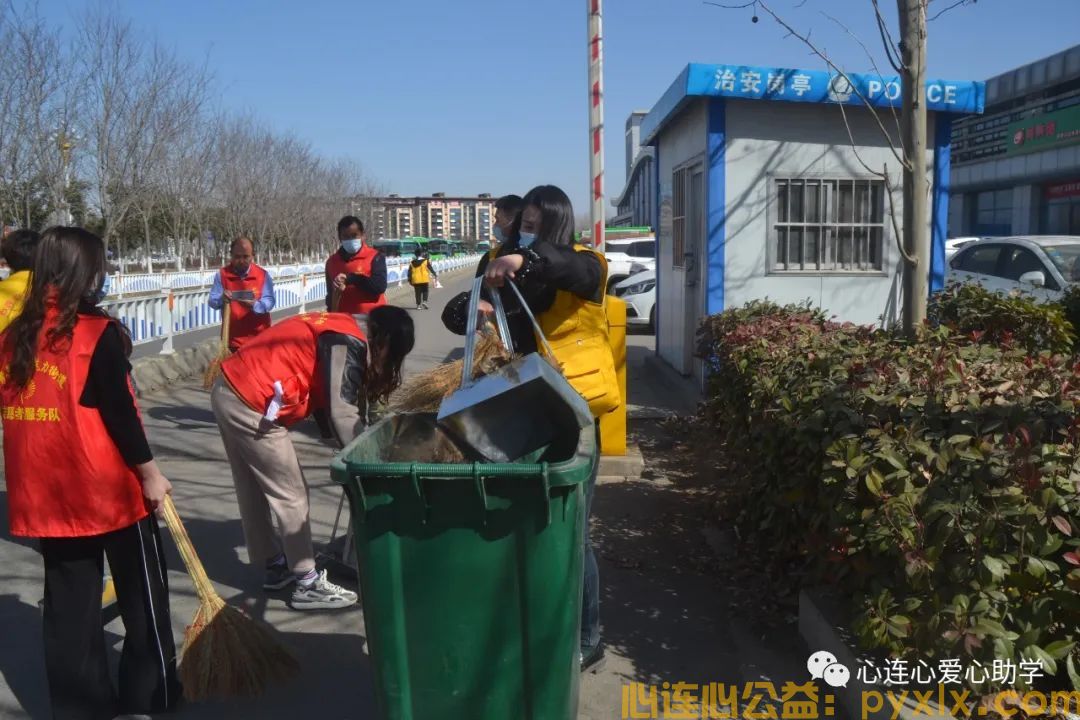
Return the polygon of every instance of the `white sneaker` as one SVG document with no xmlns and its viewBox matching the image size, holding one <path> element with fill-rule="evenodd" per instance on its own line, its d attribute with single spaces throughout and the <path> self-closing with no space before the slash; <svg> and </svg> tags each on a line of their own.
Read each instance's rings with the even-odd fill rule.
<svg viewBox="0 0 1080 720">
<path fill-rule="evenodd" d="M 339 609 L 351 606 L 357 603 L 359 597 L 356 593 L 339 586 L 329 581 L 327 575 L 327 570 L 323 570 L 309 587 L 298 582 L 291 596 L 290 605 L 295 610 Z"/>
</svg>

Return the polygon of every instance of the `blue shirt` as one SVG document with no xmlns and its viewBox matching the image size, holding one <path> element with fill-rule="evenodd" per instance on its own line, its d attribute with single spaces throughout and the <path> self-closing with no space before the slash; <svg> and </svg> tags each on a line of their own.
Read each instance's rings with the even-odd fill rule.
<svg viewBox="0 0 1080 720">
<path fill-rule="evenodd" d="M 258 314 L 269 314 L 276 305 L 273 282 L 268 271 L 265 275 L 265 279 L 260 298 L 252 306 L 253 311 Z M 208 304 L 212 309 L 221 310 L 224 304 L 223 294 L 224 292 L 220 272 L 215 273 L 209 297 Z M 246 276 L 246 272 L 241 275 Z"/>
</svg>

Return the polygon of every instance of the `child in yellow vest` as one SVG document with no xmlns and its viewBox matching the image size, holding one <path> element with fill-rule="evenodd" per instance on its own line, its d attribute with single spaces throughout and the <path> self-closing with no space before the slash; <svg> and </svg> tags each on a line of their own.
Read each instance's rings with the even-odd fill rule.
<svg viewBox="0 0 1080 720">
<path fill-rule="evenodd" d="M 433 280 L 437 279 L 437 275 L 428 258 L 421 248 L 417 248 L 409 268 L 409 282 L 414 289 L 417 309 L 427 309 L 427 303 L 430 285 Z"/>
</svg>

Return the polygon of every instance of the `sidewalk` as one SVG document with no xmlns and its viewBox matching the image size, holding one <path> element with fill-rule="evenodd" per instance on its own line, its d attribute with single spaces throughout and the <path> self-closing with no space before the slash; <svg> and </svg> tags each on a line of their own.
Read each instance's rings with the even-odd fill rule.
<svg viewBox="0 0 1080 720">
<path fill-rule="evenodd" d="M 630 419 L 654 419 L 675 416 L 689 416 L 694 412 L 700 399 L 700 389 L 694 380 L 682 376 L 655 354 L 655 337 L 633 329 L 627 338 L 627 364 L 629 400 L 628 411 Z"/>
</svg>

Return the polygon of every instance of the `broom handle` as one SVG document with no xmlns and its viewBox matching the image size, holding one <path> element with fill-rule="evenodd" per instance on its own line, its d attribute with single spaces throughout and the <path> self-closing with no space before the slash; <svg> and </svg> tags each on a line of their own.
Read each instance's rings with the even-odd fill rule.
<svg viewBox="0 0 1080 720">
<path fill-rule="evenodd" d="M 216 596 L 216 592 L 197 554 L 185 528 L 177 512 L 171 496 L 166 494 L 163 504 L 163 511 L 164 519 L 182 558 L 200 601 L 207 602 Z"/>
<path fill-rule="evenodd" d="M 340 303 L 341 292 L 335 285 L 332 289 L 331 299 L 331 303 L 330 312 L 338 312 L 338 308 Z"/>
<path fill-rule="evenodd" d="M 231 302 L 226 298 L 223 308 L 223 314 L 221 330 L 221 338 L 220 347 L 222 351 L 228 350 L 231 316 Z"/>
</svg>

